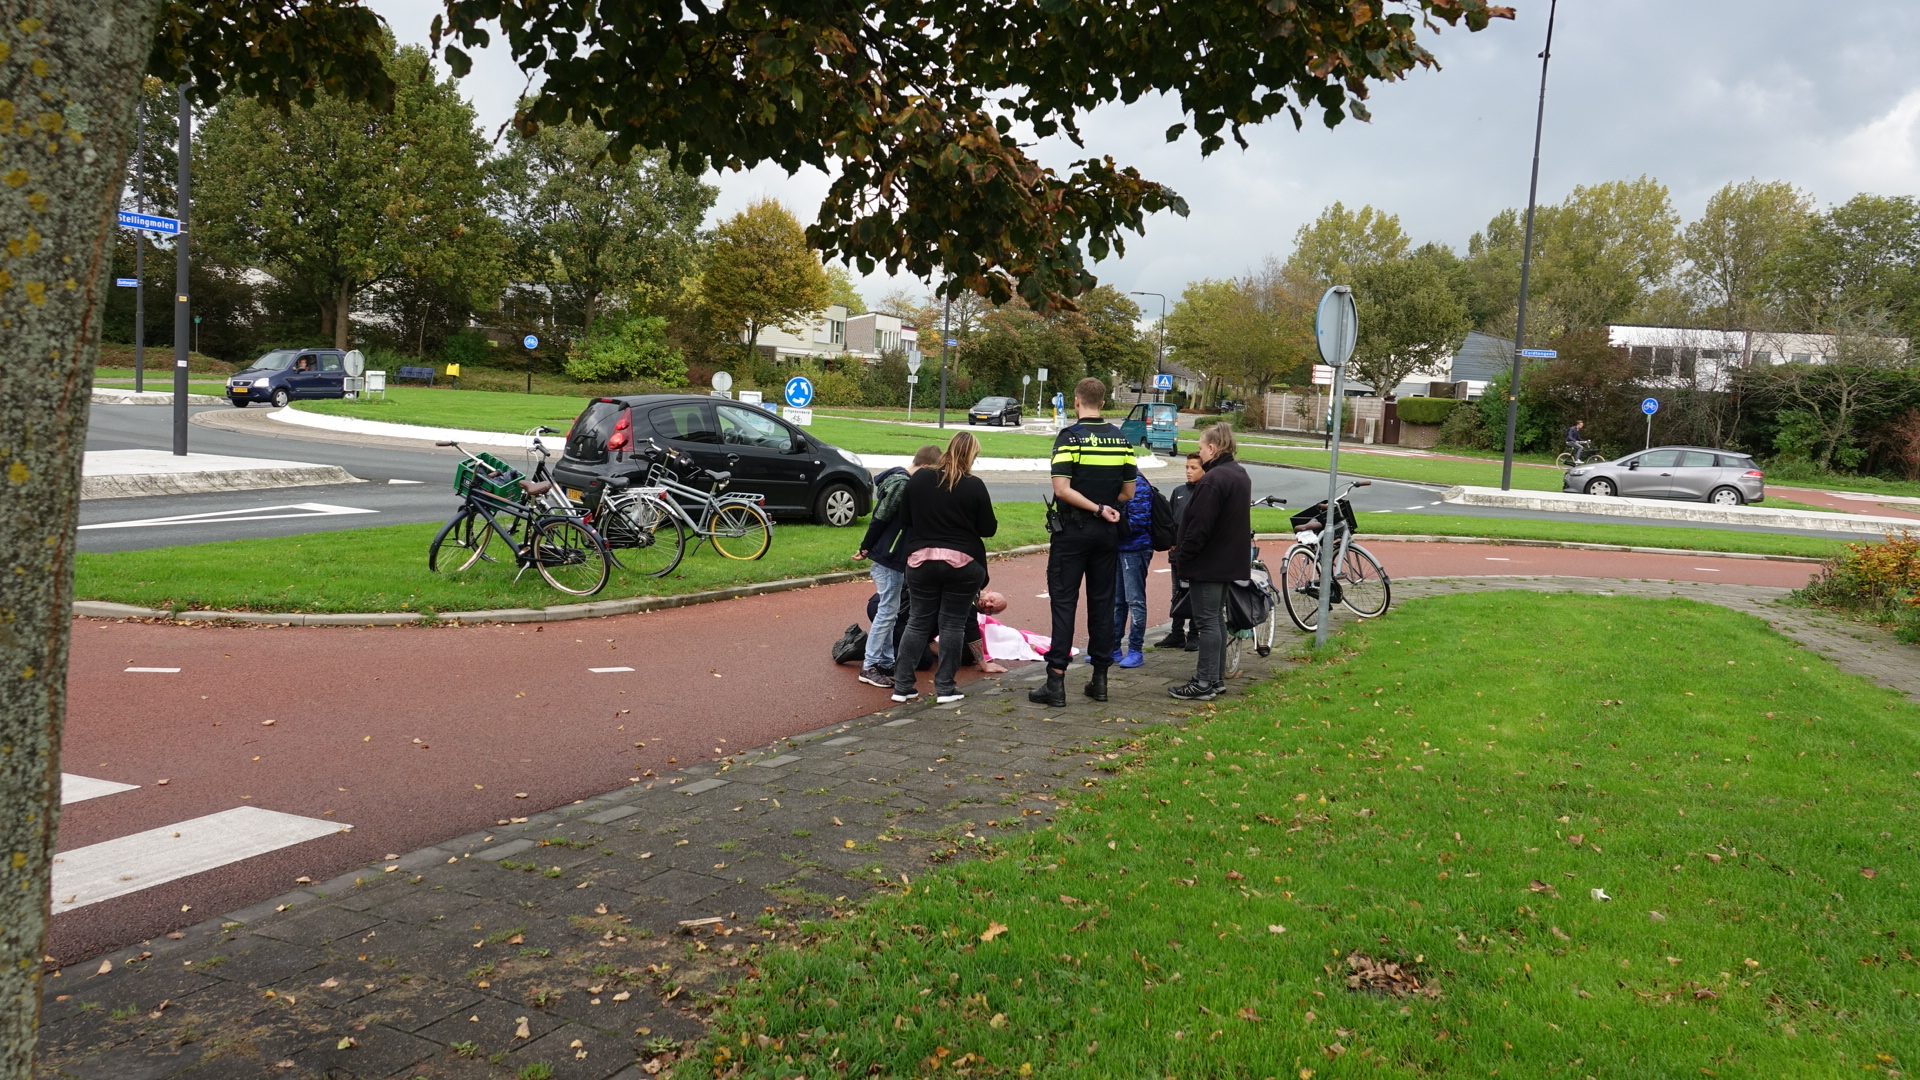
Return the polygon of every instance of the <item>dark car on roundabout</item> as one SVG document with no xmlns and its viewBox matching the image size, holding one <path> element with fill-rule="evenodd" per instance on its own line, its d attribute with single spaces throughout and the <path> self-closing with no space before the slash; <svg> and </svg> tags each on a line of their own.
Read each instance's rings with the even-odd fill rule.
<svg viewBox="0 0 1920 1080">
<path fill-rule="evenodd" d="M 1020 402 L 1016 398 L 1001 396 L 989 396 L 981 399 L 968 412 L 969 426 L 983 424 L 995 426 L 1019 425 L 1022 421 L 1022 410 Z"/>
<path fill-rule="evenodd" d="M 348 374 L 347 351 L 333 348 L 289 348 L 272 350 L 226 380 L 226 395 L 234 406 L 243 408 L 253 402 L 264 402 L 278 408 L 295 399 L 344 398 Z"/>
<path fill-rule="evenodd" d="M 1687 446 L 1665 446 L 1632 453 L 1614 460 L 1587 462 L 1569 469 L 1563 477 L 1563 491 L 1599 495 L 1702 501 L 1719 506 L 1736 506 L 1764 501 L 1764 473 L 1750 456 L 1735 452 Z"/>
<path fill-rule="evenodd" d="M 649 440 L 689 456 L 701 468 L 731 474 L 730 491 L 764 496 L 766 509 L 776 517 L 846 528 L 870 511 L 873 497 L 872 479 L 859 456 L 833 446 L 758 405 L 693 395 L 660 394 L 594 398 L 574 421 L 552 476 L 576 499 L 595 481 L 645 475 Z"/>
</svg>

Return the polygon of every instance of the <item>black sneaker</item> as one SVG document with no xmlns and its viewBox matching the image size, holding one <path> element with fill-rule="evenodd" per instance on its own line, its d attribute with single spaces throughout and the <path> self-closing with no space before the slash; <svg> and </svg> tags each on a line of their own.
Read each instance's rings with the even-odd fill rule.
<svg viewBox="0 0 1920 1080">
<path fill-rule="evenodd" d="M 1171 632 L 1156 643 L 1154 648 L 1173 649 L 1180 649 L 1185 647 L 1187 639 L 1183 633 Z"/>
<path fill-rule="evenodd" d="M 892 673 L 877 667 L 868 667 L 862 669 L 858 676 L 858 681 L 874 686 L 884 688 L 890 688 L 894 685 Z"/>
<path fill-rule="evenodd" d="M 1200 701 L 1211 700 L 1219 694 L 1221 688 L 1201 683 L 1197 679 L 1169 689 L 1169 695 L 1179 700 Z"/>
<path fill-rule="evenodd" d="M 1199 651 L 1199 643 L 1197 637 L 1190 637 L 1183 647 L 1183 651 L 1190 652 L 1195 652 Z"/>
</svg>

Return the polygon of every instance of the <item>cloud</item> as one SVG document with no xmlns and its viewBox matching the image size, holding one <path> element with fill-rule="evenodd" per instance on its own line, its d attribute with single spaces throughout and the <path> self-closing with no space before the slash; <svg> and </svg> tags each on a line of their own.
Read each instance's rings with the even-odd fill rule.
<svg viewBox="0 0 1920 1080">
<path fill-rule="evenodd" d="M 1832 150 L 1833 171 L 1842 179 L 1861 189 L 1882 193 L 1911 193 L 1920 189 L 1920 88 L 1903 97 L 1881 116 L 1836 140 Z"/>
</svg>

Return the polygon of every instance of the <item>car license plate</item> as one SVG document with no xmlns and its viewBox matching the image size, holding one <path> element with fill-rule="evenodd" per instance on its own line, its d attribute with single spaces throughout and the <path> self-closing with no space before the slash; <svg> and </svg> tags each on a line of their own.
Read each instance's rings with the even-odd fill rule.
<svg viewBox="0 0 1920 1080">
<path fill-rule="evenodd" d="M 566 496 L 571 500 L 578 500 L 582 498 L 583 493 L 580 489 L 566 488 Z"/>
</svg>

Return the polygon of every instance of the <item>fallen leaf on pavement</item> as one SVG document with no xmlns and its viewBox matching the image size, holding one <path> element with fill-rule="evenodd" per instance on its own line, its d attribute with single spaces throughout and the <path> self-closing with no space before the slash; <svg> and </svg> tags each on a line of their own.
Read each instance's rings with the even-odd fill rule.
<svg viewBox="0 0 1920 1080">
<path fill-rule="evenodd" d="M 320 988 L 334 988 L 339 985 L 339 981 L 337 977 L 330 977 L 319 985 Z"/>
<path fill-rule="evenodd" d="M 110 960 L 103 960 L 97 970 L 96 974 L 107 974 L 113 970 L 113 966 Z"/>
<path fill-rule="evenodd" d="M 357 1040 L 349 1036 L 344 1036 L 336 1043 L 336 1049 L 344 1050 L 357 1046 Z"/>
<path fill-rule="evenodd" d="M 530 1027 L 528 1018 L 524 1016 L 517 1018 L 517 1025 L 514 1038 L 519 1039 L 526 1039 L 530 1038 Z"/>
</svg>

